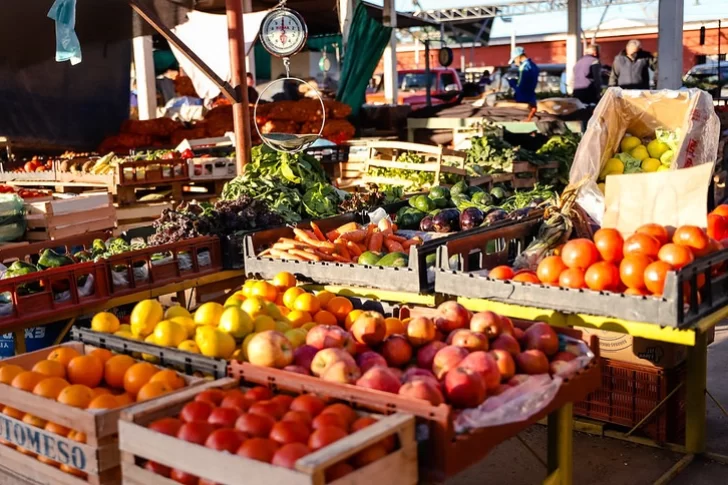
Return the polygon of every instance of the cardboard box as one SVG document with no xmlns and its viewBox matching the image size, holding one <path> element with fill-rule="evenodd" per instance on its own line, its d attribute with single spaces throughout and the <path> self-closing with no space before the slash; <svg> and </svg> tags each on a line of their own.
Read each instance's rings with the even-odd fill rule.
<svg viewBox="0 0 728 485">
<path fill-rule="evenodd" d="M 679 345 L 649 340 L 620 333 L 579 327 L 573 327 L 582 331 L 584 340 L 588 342 L 589 336 L 595 335 L 599 338 L 601 357 L 631 363 L 670 369 L 685 361 L 687 354 L 687 347 Z"/>
</svg>

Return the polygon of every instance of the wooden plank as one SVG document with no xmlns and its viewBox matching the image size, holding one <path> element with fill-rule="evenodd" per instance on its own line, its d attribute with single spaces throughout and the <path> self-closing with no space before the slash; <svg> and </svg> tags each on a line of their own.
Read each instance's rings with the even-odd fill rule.
<svg viewBox="0 0 728 485">
<path fill-rule="evenodd" d="M 93 192 L 79 195 L 78 197 L 56 200 L 46 203 L 47 211 L 58 216 L 67 214 L 93 210 L 99 208 L 105 208 L 113 205 L 112 195 L 107 192 Z"/>
<path fill-rule="evenodd" d="M 50 465 L 45 464 L 38 461 L 34 458 L 20 453 L 8 447 L 0 446 L 0 462 L 4 468 L 12 470 L 17 470 L 22 477 L 34 485 L 40 484 L 45 485 L 88 485 L 88 481 L 74 476 L 64 472 Z"/>
<path fill-rule="evenodd" d="M 417 171 L 436 172 L 440 166 L 437 162 L 413 163 L 391 161 L 387 160 L 372 159 L 368 161 L 369 166 L 381 167 L 385 168 Z"/>
<path fill-rule="evenodd" d="M 46 215 L 49 229 L 60 229 L 69 226 L 99 221 L 110 221 L 111 225 L 106 227 L 114 227 L 116 220 L 116 208 L 112 205 L 76 213 L 69 213 L 61 215 Z"/>
<path fill-rule="evenodd" d="M 389 149 L 416 152 L 420 152 L 435 155 L 439 155 L 463 157 L 466 156 L 465 152 L 446 148 L 439 146 L 397 141 L 377 140 L 379 141 L 373 141 L 368 144 L 371 148 L 378 149 Z"/>
<path fill-rule="evenodd" d="M 91 221 L 87 223 L 76 225 L 71 225 L 60 228 L 49 228 L 49 234 L 52 239 L 58 239 L 68 237 L 74 235 L 91 232 L 114 228 L 115 224 L 111 224 L 112 220 L 107 218 L 107 219 L 96 221 Z"/>
</svg>

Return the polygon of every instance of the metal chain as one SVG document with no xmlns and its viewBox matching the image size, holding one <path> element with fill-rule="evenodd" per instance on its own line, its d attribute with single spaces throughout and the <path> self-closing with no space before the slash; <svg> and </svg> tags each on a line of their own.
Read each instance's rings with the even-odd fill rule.
<svg viewBox="0 0 728 485">
<path fill-rule="evenodd" d="M 288 0 L 280 0 L 278 4 L 277 4 L 275 8 L 284 8 L 286 5 L 286 1 Z"/>
</svg>

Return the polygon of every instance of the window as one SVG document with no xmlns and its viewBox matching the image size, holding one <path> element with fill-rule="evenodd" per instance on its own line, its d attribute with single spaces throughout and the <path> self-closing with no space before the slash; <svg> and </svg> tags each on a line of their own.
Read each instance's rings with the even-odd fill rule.
<svg viewBox="0 0 728 485">
<path fill-rule="evenodd" d="M 444 91 L 447 86 L 451 85 L 455 85 L 457 84 L 454 73 L 449 72 L 445 72 L 441 74 L 440 79 L 440 89 Z"/>
</svg>

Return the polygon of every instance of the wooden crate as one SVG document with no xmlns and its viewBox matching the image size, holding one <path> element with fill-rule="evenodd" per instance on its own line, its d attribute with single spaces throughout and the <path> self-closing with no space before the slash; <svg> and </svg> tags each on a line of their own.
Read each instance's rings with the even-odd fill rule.
<svg viewBox="0 0 728 485">
<path fill-rule="evenodd" d="M 5 405 L 86 434 L 86 443 L 81 443 L 24 423 L 7 415 L 0 414 L 0 438 L 49 458 L 78 469 L 87 474 L 86 479 L 70 475 L 51 465 L 40 462 L 35 457 L 27 455 L 5 445 L 0 445 L 0 465 L 12 470 L 22 470 L 22 475 L 30 481 L 45 484 L 78 485 L 121 484 L 120 458 L 118 444 L 118 428 L 119 416 L 127 406 L 115 409 L 87 411 L 56 402 L 4 384 L 0 384 L 0 400 Z M 51 351 L 60 345 L 3 360 L 3 364 L 15 364 L 30 370 L 35 363 L 46 358 Z M 76 342 L 72 342 L 61 345 L 86 353 L 95 348 Z M 199 385 L 203 379 L 183 376 L 189 385 Z M 175 392 L 185 392 L 187 388 Z"/>
<path fill-rule="evenodd" d="M 116 224 L 116 213 L 111 194 L 104 192 L 91 192 L 70 198 L 58 198 L 38 202 L 30 201 L 26 203 L 27 237 L 28 241 L 52 240 L 89 232 L 105 230 L 114 228 Z"/>
<path fill-rule="evenodd" d="M 388 436 L 398 435 L 400 447 L 390 454 L 331 483 L 337 485 L 351 485 L 365 483 L 380 484 L 393 483 L 393 476 L 400 485 L 414 485 L 418 480 L 414 417 L 399 413 L 388 416 L 372 415 L 380 421 L 368 427 L 298 460 L 295 469 L 289 469 L 213 450 L 149 430 L 146 426 L 156 419 L 174 415 L 201 390 L 207 388 L 232 388 L 238 385 L 237 379 L 225 378 L 147 403 L 140 404 L 122 413 L 119 429 L 119 445 L 122 455 L 123 485 L 174 485 L 173 481 L 148 471 L 138 464 L 138 459 L 149 460 L 216 482 L 225 484 L 248 483 L 259 485 L 322 485 L 326 483 L 324 473 L 328 467 L 346 459 Z"/>
<path fill-rule="evenodd" d="M 117 228 L 115 232 L 117 235 L 134 228 L 147 226 L 151 226 L 154 221 L 160 217 L 164 209 L 172 209 L 175 204 L 171 201 L 163 201 L 161 202 L 154 202 L 142 204 L 126 205 L 117 205 L 116 209 L 117 219 Z"/>
<path fill-rule="evenodd" d="M 559 167 L 559 162 L 551 162 L 541 165 L 535 165 L 525 161 L 518 161 L 513 163 L 512 171 L 507 173 L 497 173 L 485 177 L 490 177 L 492 184 L 497 184 L 501 183 L 509 185 L 515 189 L 528 189 L 532 188 L 540 181 L 539 178 L 540 171 L 546 169 L 555 169 Z M 518 177 L 517 174 L 528 174 L 528 177 Z M 476 185 L 474 182 L 470 185 Z"/>
</svg>

